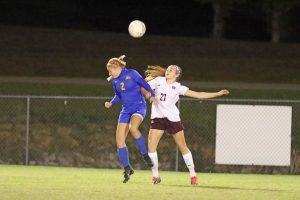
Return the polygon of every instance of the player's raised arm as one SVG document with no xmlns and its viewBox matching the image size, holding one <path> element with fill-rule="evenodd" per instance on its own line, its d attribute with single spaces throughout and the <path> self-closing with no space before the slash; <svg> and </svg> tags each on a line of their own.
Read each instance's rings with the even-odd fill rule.
<svg viewBox="0 0 300 200">
<path fill-rule="evenodd" d="M 141 75 L 135 70 L 133 70 L 133 76 L 136 81 L 138 85 L 144 88 L 149 92 L 151 93 L 151 96 L 155 96 L 155 95 L 149 84 L 145 81 Z"/>
<path fill-rule="evenodd" d="M 186 96 L 195 98 L 200 99 L 206 99 L 218 97 L 229 94 L 229 91 L 225 89 L 226 90 L 222 90 L 218 92 L 198 92 L 191 90 L 187 90 L 185 94 L 184 95 Z"/>
<path fill-rule="evenodd" d="M 149 99 L 151 97 L 151 93 L 148 92 L 145 88 L 141 87 L 141 93 L 144 95 L 145 99 Z"/>
<path fill-rule="evenodd" d="M 136 70 L 133 70 L 133 77 L 136 81 L 138 85 L 145 89 L 145 90 L 151 94 L 151 96 L 149 98 L 150 103 L 152 103 L 157 104 L 158 102 L 158 101 L 155 97 L 155 95 L 149 84 L 148 84 Z M 147 94 L 148 96 L 150 95 L 148 94 Z"/>
</svg>

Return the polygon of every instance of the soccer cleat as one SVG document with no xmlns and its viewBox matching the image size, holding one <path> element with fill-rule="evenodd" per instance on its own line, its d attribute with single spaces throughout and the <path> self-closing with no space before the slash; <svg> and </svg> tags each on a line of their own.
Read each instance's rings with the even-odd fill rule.
<svg viewBox="0 0 300 200">
<path fill-rule="evenodd" d="M 197 176 L 193 176 L 192 178 L 191 176 L 191 185 L 198 185 L 198 180 Z"/>
<path fill-rule="evenodd" d="M 123 183 L 127 183 L 130 178 L 130 174 L 131 176 L 134 172 L 134 170 L 129 166 L 128 166 L 124 168 L 124 173 L 123 171 L 124 177 Z"/>
<path fill-rule="evenodd" d="M 152 177 L 152 184 L 159 184 L 161 182 L 161 178 L 159 177 Z"/>
<path fill-rule="evenodd" d="M 146 156 L 143 156 L 144 161 L 147 165 L 149 167 L 153 167 L 153 164 L 151 158 L 150 159 L 149 155 L 144 155 Z"/>
</svg>

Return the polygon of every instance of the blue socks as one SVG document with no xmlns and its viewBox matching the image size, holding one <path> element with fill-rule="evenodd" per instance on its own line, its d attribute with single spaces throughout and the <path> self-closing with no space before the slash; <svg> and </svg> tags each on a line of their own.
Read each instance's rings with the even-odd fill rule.
<svg viewBox="0 0 300 200">
<path fill-rule="evenodd" d="M 135 140 L 136 143 L 141 154 L 144 156 L 148 155 L 148 151 L 146 146 L 144 137 L 145 136 L 141 135 L 142 136 L 136 139 Z"/>
<path fill-rule="evenodd" d="M 124 168 L 130 165 L 129 160 L 128 148 L 126 147 L 122 147 L 124 148 L 118 148 L 117 152 L 118 152 L 119 159 Z"/>
<path fill-rule="evenodd" d="M 129 157 L 128 148 L 126 147 L 122 147 L 124 148 L 118 148 L 117 151 L 119 158 L 120 161 L 124 168 L 128 166 L 130 166 Z M 135 139 L 135 141 L 141 154 L 144 156 L 148 155 L 148 151 L 146 146 L 144 137 L 143 135 L 137 139 Z"/>
</svg>

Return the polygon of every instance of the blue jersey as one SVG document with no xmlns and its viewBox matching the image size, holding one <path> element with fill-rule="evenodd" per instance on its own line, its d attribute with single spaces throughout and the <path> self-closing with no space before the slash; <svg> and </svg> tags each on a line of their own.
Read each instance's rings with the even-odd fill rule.
<svg viewBox="0 0 300 200">
<path fill-rule="evenodd" d="M 121 72 L 119 76 L 120 77 L 114 78 L 112 79 L 115 95 L 111 102 L 113 106 L 121 100 L 123 109 L 124 110 L 136 107 L 141 105 L 145 105 L 145 99 L 143 95 L 140 90 L 140 86 L 141 87 L 145 88 L 148 92 L 150 92 L 152 96 L 156 96 L 149 85 L 136 70 L 128 69 L 124 68 Z"/>
</svg>

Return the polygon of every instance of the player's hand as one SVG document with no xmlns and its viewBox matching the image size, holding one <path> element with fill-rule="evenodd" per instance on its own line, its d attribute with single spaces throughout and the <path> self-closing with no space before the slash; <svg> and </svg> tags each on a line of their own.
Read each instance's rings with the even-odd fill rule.
<svg viewBox="0 0 300 200">
<path fill-rule="evenodd" d="M 151 96 L 149 100 L 151 104 L 152 102 L 155 106 L 156 105 L 159 103 L 159 100 L 152 96 Z"/>
<path fill-rule="evenodd" d="M 110 102 L 105 102 L 105 106 L 108 110 L 112 105 L 112 103 Z"/>
<path fill-rule="evenodd" d="M 225 89 L 226 90 L 222 90 L 218 92 L 218 96 L 228 95 L 230 92 L 229 91 Z"/>
<path fill-rule="evenodd" d="M 151 97 L 151 93 L 149 92 L 148 91 L 145 95 L 145 98 L 148 99 Z"/>
</svg>

